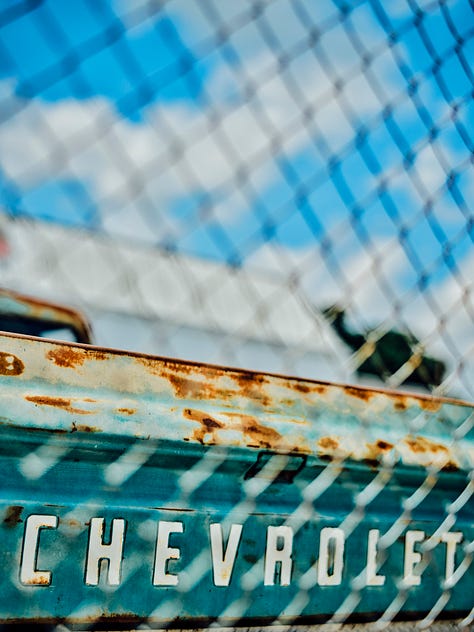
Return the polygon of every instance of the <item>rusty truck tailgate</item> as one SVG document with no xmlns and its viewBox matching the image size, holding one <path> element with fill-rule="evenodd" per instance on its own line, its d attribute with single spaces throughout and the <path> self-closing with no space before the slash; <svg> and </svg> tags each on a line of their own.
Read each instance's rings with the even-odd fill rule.
<svg viewBox="0 0 474 632">
<path fill-rule="evenodd" d="M 34 621 L 168 625 L 192 626 L 215 622 L 219 625 L 423 618 L 428 621 L 437 615 L 470 618 L 474 606 L 473 551 L 473 481 L 474 439 L 472 405 L 459 401 L 324 383 L 2 334 L 0 338 L 0 523 L 0 558 L 3 571 L 0 581 L 0 618 L 3 622 Z"/>
</svg>

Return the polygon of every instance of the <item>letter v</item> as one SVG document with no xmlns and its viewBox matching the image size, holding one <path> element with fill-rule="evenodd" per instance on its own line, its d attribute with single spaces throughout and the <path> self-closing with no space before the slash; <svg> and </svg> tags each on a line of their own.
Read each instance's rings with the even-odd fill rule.
<svg viewBox="0 0 474 632">
<path fill-rule="evenodd" d="M 217 586 L 228 586 L 230 582 L 243 527 L 239 524 L 232 524 L 230 531 L 226 549 L 224 554 L 223 547 L 222 525 L 218 523 L 214 523 L 210 525 L 210 536 L 214 583 Z"/>
</svg>

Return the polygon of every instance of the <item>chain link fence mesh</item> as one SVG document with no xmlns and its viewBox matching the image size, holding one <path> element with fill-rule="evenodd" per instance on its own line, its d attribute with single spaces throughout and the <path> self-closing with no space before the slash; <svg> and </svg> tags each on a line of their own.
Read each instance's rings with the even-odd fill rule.
<svg viewBox="0 0 474 632">
<path fill-rule="evenodd" d="M 219 2 L 121 0 L 72 2 L 20 0 L 0 6 L 0 277 L 5 287 L 80 307 L 91 320 L 97 345 L 304 377 L 374 386 L 382 385 L 472 400 L 474 371 L 473 134 L 474 6 L 470 0 L 415 0 Z M 340 476 L 346 457 L 342 456 L 305 484 L 285 525 L 297 532 L 301 519 Z M 367 488 L 354 495 L 354 506 L 339 523 L 347 537 L 364 518 L 366 508 L 393 480 L 393 464 L 383 461 Z M 388 548 L 403 534 L 411 515 L 436 485 L 445 463 L 427 466 L 425 479 L 403 499 L 403 511 L 383 538 Z M 158 449 L 151 445 L 131 447 L 104 474 L 106 483 L 118 487 Z M 472 453 L 466 453 L 464 489 L 440 517 L 435 539 L 449 532 L 458 511 L 472 511 Z M 63 458 L 62 447 L 41 447 L 20 471 L 26 480 L 40 478 Z M 251 508 L 272 480 L 267 468 L 284 469 L 276 455 L 241 491 L 241 502 Z M 187 485 L 204 484 L 227 455 L 199 460 L 175 487 L 189 495 Z M 249 569 L 239 599 L 223 608 L 222 619 L 239 621 L 258 582 Z M 347 620 L 361 599 L 362 584 L 353 578 L 352 588 L 332 616 L 334 626 Z M 169 600 L 171 612 L 208 570 L 194 560 L 181 592 Z M 292 604 L 296 620 L 318 580 L 308 571 Z M 404 583 L 377 625 L 386 625 L 399 613 L 410 593 Z M 430 625 L 450 601 L 449 585 L 419 624 Z M 453 444 L 472 435 L 472 415 L 451 429 Z M 472 543 L 464 542 L 459 578 L 472 572 Z M 408 433 L 423 434 L 424 415 L 404 422 Z M 472 624 L 473 611 L 463 618 L 465 628 Z M 230 513 L 245 514 L 239 503 Z"/>
</svg>

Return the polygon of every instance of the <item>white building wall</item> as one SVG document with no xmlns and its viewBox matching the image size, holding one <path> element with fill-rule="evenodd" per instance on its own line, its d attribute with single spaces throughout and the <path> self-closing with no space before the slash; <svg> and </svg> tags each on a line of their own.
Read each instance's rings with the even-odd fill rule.
<svg viewBox="0 0 474 632">
<path fill-rule="evenodd" d="M 0 282 L 4 287 L 80 308 L 91 320 L 97 344 L 160 355 L 334 381 L 355 381 L 350 369 L 349 351 L 322 316 L 313 310 L 309 311 L 293 290 L 274 278 L 208 261 L 163 252 L 155 248 L 126 244 L 94 234 L 51 224 L 20 220 L 5 220 L 2 227 L 11 251 L 2 262 Z"/>
</svg>

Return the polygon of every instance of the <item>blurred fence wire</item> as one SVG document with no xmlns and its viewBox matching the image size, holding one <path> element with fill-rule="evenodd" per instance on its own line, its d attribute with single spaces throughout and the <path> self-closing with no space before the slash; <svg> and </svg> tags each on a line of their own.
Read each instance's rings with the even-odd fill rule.
<svg viewBox="0 0 474 632">
<path fill-rule="evenodd" d="M 474 6 L 471 0 L 317 0 L 224 1 L 84 0 L 75 2 L 20 0 L 0 5 L 0 281 L 2 286 L 80 307 L 92 321 L 97 345 L 330 381 L 397 387 L 468 399 L 474 394 L 474 252 L 473 248 Z M 342 612 L 357 600 L 357 585 Z"/>
<path fill-rule="evenodd" d="M 472 248 L 472 178 L 473 10 L 471 2 L 368 1 L 364 2 L 212 2 L 78 2 L 71 5 L 53 1 L 9 3 L 0 13 L 2 74 L 0 139 L 4 244 L 2 251 L 4 284 L 81 305 L 95 322 L 98 343 L 322 378 L 403 384 L 464 396 L 472 394 L 473 359 Z"/>
</svg>

